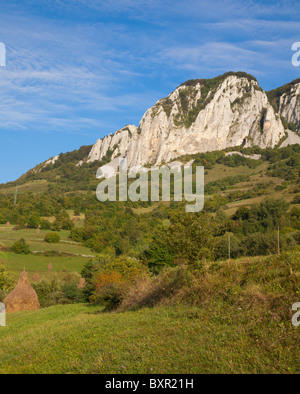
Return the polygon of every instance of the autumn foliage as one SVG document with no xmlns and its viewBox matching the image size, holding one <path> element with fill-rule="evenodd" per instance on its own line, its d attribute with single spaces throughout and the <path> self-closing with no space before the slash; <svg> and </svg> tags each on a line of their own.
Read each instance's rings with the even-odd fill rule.
<svg viewBox="0 0 300 394">
<path fill-rule="evenodd" d="M 137 281 L 142 276 L 149 275 L 148 268 L 140 260 L 135 259 L 123 256 L 113 259 L 100 259 L 99 265 L 94 277 L 93 282 L 95 287 L 95 291 L 91 298 L 91 301 L 105 304 L 109 308 L 117 306 L 127 293 L 129 287 Z"/>
</svg>

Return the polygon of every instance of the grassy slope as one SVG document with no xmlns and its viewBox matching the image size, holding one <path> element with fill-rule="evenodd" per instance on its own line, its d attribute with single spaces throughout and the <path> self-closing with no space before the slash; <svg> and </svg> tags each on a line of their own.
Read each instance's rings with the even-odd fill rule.
<svg viewBox="0 0 300 394">
<path fill-rule="evenodd" d="M 183 299 L 197 298 L 198 305 L 183 304 L 171 305 L 165 304 L 156 307 L 118 313 L 103 313 L 100 306 L 84 305 L 71 305 L 50 307 L 39 311 L 15 313 L 7 316 L 7 327 L 0 327 L 0 373 L 300 373 L 299 342 L 299 329 L 291 325 L 291 305 L 299 300 L 299 259 L 297 254 L 291 256 L 256 258 L 250 258 L 213 264 L 204 278 L 186 289 L 188 298 Z"/>
<path fill-rule="evenodd" d="M 21 255 L 9 253 L 4 256 L 5 265 L 14 278 L 18 278 L 25 267 L 30 279 L 35 273 L 39 274 L 40 279 L 44 278 L 43 277 L 51 279 L 55 274 L 59 278 L 65 276 L 65 272 L 78 272 L 80 273 L 84 266 L 89 260 L 89 258 L 79 257 L 59 257 L 55 256 L 51 257 L 30 255 Z M 53 267 L 53 271 L 49 272 L 48 268 L 51 261 Z"/>
<path fill-rule="evenodd" d="M 35 194 L 44 193 L 48 191 L 48 185 L 49 183 L 45 180 L 38 180 L 34 181 L 31 181 L 19 186 L 18 187 L 18 194 L 29 193 L 31 193 L 30 192 Z M 0 188 L 0 193 L 9 194 L 7 195 L 14 194 L 16 190 L 16 186 L 9 186 L 9 187 L 1 189 Z"/>
<path fill-rule="evenodd" d="M 49 230 L 41 230 L 38 235 L 36 230 L 24 229 L 13 232 L 13 226 L 0 225 L 0 243 L 9 248 L 13 243 L 20 238 L 24 238 L 32 251 L 40 252 L 51 251 L 56 251 L 65 253 L 74 254 L 74 256 L 47 256 L 30 254 L 28 255 L 21 255 L 10 253 L 5 253 L 0 256 L 0 261 L 3 261 L 8 270 L 15 278 L 19 277 L 20 273 L 25 267 L 30 276 L 37 272 L 41 279 L 44 277 L 51 279 L 55 274 L 60 278 L 64 276 L 64 271 L 71 272 L 81 272 L 82 268 L 88 261 L 91 258 L 83 256 L 93 256 L 91 250 L 77 243 L 71 242 L 69 238 L 69 231 L 60 231 L 61 242 L 57 244 L 50 244 L 45 242 L 44 239 Z M 48 271 L 48 266 L 51 261 L 53 269 L 52 273 Z"/>
<path fill-rule="evenodd" d="M 222 309 L 212 310 L 206 308 L 181 306 L 144 309 L 136 312 L 116 313 L 97 313 L 99 308 L 85 305 L 54 306 L 37 312 L 26 312 L 9 315 L 7 327 L 0 327 L 0 373 L 165 373 L 293 373 L 299 371 L 297 344 L 299 332 L 289 324 L 279 325 L 271 319 L 268 325 L 261 328 L 260 322 L 237 310 L 234 315 Z"/>
</svg>

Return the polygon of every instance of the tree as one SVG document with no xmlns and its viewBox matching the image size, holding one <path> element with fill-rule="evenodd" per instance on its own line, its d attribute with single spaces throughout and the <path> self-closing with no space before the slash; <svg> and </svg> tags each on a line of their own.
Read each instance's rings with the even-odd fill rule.
<svg viewBox="0 0 300 394">
<path fill-rule="evenodd" d="M 10 277 L 5 266 L 4 265 L 0 263 L 0 290 L 5 291 L 6 291 L 12 286 L 13 282 L 13 281 Z"/>
<path fill-rule="evenodd" d="M 207 259 L 212 259 L 214 246 L 213 238 L 214 234 L 214 223 L 212 219 L 209 215 L 201 213 L 190 214 L 182 213 L 177 213 L 170 216 L 171 226 L 167 229 L 161 228 L 156 235 L 152 243 L 148 252 L 146 252 L 146 259 L 148 255 L 150 268 L 154 272 L 159 272 L 163 266 L 170 266 L 180 264 L 184 264 L 197 265 Z"/>
<path fill-rule="evenodd" d="M 39 225 L 41 220 L 38 214 L 35 213 L 31 215 L 28 220 L 27 225 L 28 223 L 28 228 L 38 228 Z"/>
<path fill-rule="evenodd" d="M 94 292 L 96 287 L 93 281 L 94 276 L 95 272 L 97 272 L 99 266 L 99 262 L 95 260 L 89 260 L 84 267 L 81 272 L 81 276 L 85 279 L 86 283 L 86 285 L 84 289 L 83 288 L 83 293 L 85 297 L 85 301 L 88 301 L 91 296 Z"/>
<path fill-rule="evenodd" d="M 47 233 L 44 239 L 46 241 L 44 242 L 51 243 L 59 243 L 60 241 L 60 237 L 58 233 L 54 232 L 49 232 L 51 233 Z"/>
<path fill-rule="evenodd" d="M 109 260 L 103 261 L 99 266 L 97 271 L 94 276 L 93 281 L 95 285 L 95 291 L 92 298 L 93 301 L 102 303 L 110 309 L 117 306 L 126 294 L 130 286 L 136 282 L 141 276 L 148 275 L 149 273 L 147 266 L 139 260 L 123 256 Z"/>
<path fill-rule="evenodd" d="M 56 214 L 56 219 L 54 223 L 53 224 L 53 229 L 58 231 L 62 229 L 67 230 L 71 230 L 74 228 L 74 224 L 70 218 L 68 214 L 65 210 L 62 210 L 57 216 Z"/>
<path fill-rule="evenodd" d="M 30 253 L 30 249 L 28 245 L 27 245 L 25 240 L 22 238 L 14 243 L 12 247 L 10 248 L 11 252 L 18 254 L 28 254 Z"/>
</svg>

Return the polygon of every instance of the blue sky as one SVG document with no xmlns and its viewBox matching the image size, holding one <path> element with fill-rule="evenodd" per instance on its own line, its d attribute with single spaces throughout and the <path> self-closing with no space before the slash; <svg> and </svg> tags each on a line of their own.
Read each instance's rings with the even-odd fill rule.
<svg viewBox="0 0 300 394">
<path fill-rule="evenodd" d="M 291 65 L 291 45 L 300 39 L 300 0 L 273 1 L 235 0 L 72 0 L 0 0 L 0 41 L 6 45 L 7 66 L 0 69 L 0 183 L 13 180 L 32 167 L 57 154 L 92 144 L 98 139 L 130 123 L 137 125 L 145 111 L 159 99 L 166 96 L 184 81 L 193 78 L 210 78 L 231 70 L 248 72 L 255 75 L 265 90 L 274 88 L 300 77 L 300 68 Z"/>
</svg>

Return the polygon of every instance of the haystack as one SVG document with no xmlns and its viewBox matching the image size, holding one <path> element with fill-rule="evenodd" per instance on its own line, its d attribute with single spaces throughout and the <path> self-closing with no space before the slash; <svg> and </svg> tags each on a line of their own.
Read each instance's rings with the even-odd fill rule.
<svg viewBox="0 0 300 394">
<path fill-rule="evenodd" d="M 33 276 L 32 281 L 34 282 L 38 282 L 39 280 L 39 276 L 36 272 Z"/>
<path fill-rule="evenodd" d="M 86 284 L 85 278 L 81 278 L 79 283 L 77 287 L 79 288 L 77 289 L 81 289 L 85 288 Z"/>
<path fill-rule="evenodd" d="M 48 270 L 51 271 L 53 268 L 53 266 L 51 262 L 50 262 L 48 266 Z"/>
<path fill-rule="evenodd" d="M 5 307 L 7 313 L 33 310 L 38 310 L 40 306 L 37 295 L 35 291 L 31 286 L 29 282 L 27 272 L 23 271 L 15 288 L 4 300 Z"/>
</svg>

